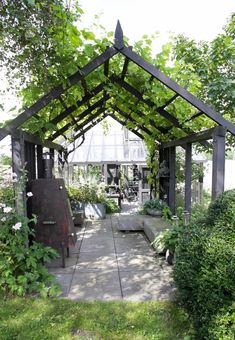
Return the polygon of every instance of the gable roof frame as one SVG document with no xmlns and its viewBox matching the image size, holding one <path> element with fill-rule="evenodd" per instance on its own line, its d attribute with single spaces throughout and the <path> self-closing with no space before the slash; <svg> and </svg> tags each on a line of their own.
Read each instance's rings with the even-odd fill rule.
<svg viewBox="0 0 235 340">
<path fill-rule="evenodd" d="M 182 130 L 186 135 L 194 133 L 191 129 L 183 127 L 179 122 L 177 118 L 170 114 L 165 108 L 179 96 L 191 104 L 200 111 L 190 118 L 190 120 L 204 114 L 217 124 L 226 128 L 231 134 L 235 135 L 235 126 L 218 113 L 198 99 L 194 95 L 162 73 L 159 69 L 145 60 L 139 55 L 133 51 L 131 47 L 126 47 L 123 40 L 123 34 L 121 26 L 118 20 L 115 33 L 115 41 L 113 46 L 109 47 L 97 57 L 81 68 L 74 74 L 68 77 L 68 86 L 65 88 L 61 85 L 54 88 L 48 93 L 42 97 L 35 103 L 14 119 L 5 127 L 0 129 L 0 140 L 17 129 L 26 121 L 32 117 L 37 115 L 40 110 L 48 105 L 52 101 L 60 98 L 61 94 L 65 93 L 70 87 L 76 84 L 80 81 L 83 81 L 84 93 L 83 98 L 74 105 L 70 106 L 50 121 L 54 125 L 58 124 L 62 120 L 67 117 L 79 107 L 88 102 L 90 112 L 88 114 L 92 112 L 89 102 L 94 96 L 103 90 L 105 91 L 106 82 L 101 83 L 94 89 L 89 92 L 86 85 L 83 80 L 86 76 L 94 71 L 103 64 L 104 68 L 104 73 L 109 80 L 116 83 L 133 95 L 139 100 L 148 106 L 156 108 L 156 112 L 167 120 L 171 122 L 173 126 Z M 151 78 L 159 81 L 174 92 L 176 94 L 166 102 L 164 106 L 158 107 L 149 99 L 145 99 L 141 93 L 125 81 L 128 65 L 130 60 L 145 71 L 150 74 Z M 120 78 L 113 75 L 108 76 L 109 70 L 109 60 L 120 52 L 125 57 L 122 72 Z M 53 140 L 61 134 L 62 134 L 78 120 L 72 117 L 72 122 L 68 123 L 49 138 L 49 140 Z M 83 113 L 76 118 L 81 119 Z"/>
</svg>

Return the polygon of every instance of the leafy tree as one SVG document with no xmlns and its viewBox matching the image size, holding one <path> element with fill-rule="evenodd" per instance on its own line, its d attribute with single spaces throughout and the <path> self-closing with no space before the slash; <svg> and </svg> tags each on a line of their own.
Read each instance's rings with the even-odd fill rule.
<svg viewBox="0 0 235 340">
<path fill-rule="evenodd" d="M 188 69 L 193 71 L 200 78 L 201 86 L 198 95 L 206 102 L 211 105 L 220 113 L 230 120 L 234 122 L 235 105 L 235 13 L 232 13 L 222 33 L 218 35 L 215 39 L 210 42 L 202 41 L 198 43 L 186 37 L 181 35 L 176 38 L 174 48 L 174 57 L 180 64 L 185 65 Z"/>
</svg>

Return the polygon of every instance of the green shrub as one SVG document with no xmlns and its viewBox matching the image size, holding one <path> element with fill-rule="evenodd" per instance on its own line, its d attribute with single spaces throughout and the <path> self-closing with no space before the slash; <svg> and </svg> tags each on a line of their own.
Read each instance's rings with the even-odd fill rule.
<svg viewBox="0 0 235 340">
<path fill-rule="evenodd" d="M 22 178 L 17 179 L 15 175 L 6 176 L 2 173 L 0 182 L 2 190 L 0 190 L 1 195 L 0 198 L 0 293 L 17 295 L 22 296 L 30 293 L 39 294 L 42 296 L 57 295 L 60 291 L 53 278 L 45 267 L 45 263 L 58 256 L 56 251 L 49 247 L 45 247 L 39 243 L 33 241 L 29 244 L 29 237 L 34 238 L 34 231 L 29 227 L 29 223 L 35 222 L 35 219 L 31 220 L 24 216 L 18 215 L 13 206 L 14 198 L 12 187 L 13 181 L 17 186 L 18 190 L 22 190 L 22 185 L 24 185 L 24 173 L 22 170 Z M 33 193 L 27 193 L 29 197 Z"/>
<path fill-rule="evenodd" d="M 195 325 L 197 332 L 197 339 L 234 339 L 234 337 L 221 337 L 221 334 L 228 336 L 234 328 L 234 310 L 226 317 L 227 313 L 231 308 L 232 303 L 235 299 L 235 190 L 223 193 L 210 205 L 207 216 L 202 217 L 199 213 L 199 218 L 194 220 L 189 226 L 185 227 L 179 240 L 176 252 L 176 262 L 174 268 L 174 277 L 180 300 L 183 305 L 191 316 Z M 224 322 L 220 321 L 222 317 Z"/>
<path fill-rule="evenodd" d="M 73 206 L 74 202 L 86 203 L 88 202 L 91 203 L 102 203 L 106 205 L 106 212 L 109 213 L 115 213 L 120 212 L 120 208 L 119 207 L 113 199 L 107 198 L 106 193 L 101 190 L 99 190 L 95 187 L 89 187 L 89 185 L 84 185 L 77 188 L 75 187 L 69 187 L 68 190 L 68 194 L 71 202 Z"/>
<path fill-rule="evenodd" d="M 120 208 L 116 202 L 112 199 L 111 198 L 107 198 L 105 199 L 106 209 L 106 213 L 119 213 L 121 209 Z"/>
</svg>

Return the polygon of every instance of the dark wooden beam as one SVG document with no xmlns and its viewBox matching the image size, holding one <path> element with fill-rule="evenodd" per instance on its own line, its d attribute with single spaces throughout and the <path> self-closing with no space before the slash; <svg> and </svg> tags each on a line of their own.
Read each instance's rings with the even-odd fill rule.
<svg viewBox="0 0 235 340">
<path fill-rule="evenodd" d="M 173 102 L 177 97 L 180 97 L 178 96 L 180 95 L 176 94 L 168 100 L 167 101 L 163 106 L 160 107 L 163 109 Z"/>
<path fill-rule="evenodd" d="M 186 120 L 184 121 L 187 122 L 188 122 L 195 119 L 196 118 L 204 114 L 203 112 L 198 112 Z"/>
<path fill-rule="evenodd" d="M 205 141 L 212 138 L 215 128 L 211 128 L 211 129 L 206 130 L 196 133 L 190 135 L 177 140 L 174 140 L 167 142 L 161 144 L 160 148 L 167 148 L 173 146 L 184 146 L 188 143 L 193 143 Z"/>
<path fill-rule="evenodd" d="M 210 107 L 198 99 L 184 88 L 165 75 L 157 68 L 145 60 L 140 56 L 127 47 L 119 47 L 118 45 L 114 45 L 122 54 L 131 60 L 140 67 L 147 72 L 153 76 L 166 86 L 169 88 L 199 110 L 207 115 L 211 119 L 218 124 L 227 128 L 228 131 L 235 135 L 235 126 L 214 110 Z"/>
<path fill-rule="evenodd" d="M 156 107 L 156 111 L 162 116 L 175 126 L 182 129 L 181 125 L 180 125 L 178 120 L 173 116 L 170 114 L 165 110 L 161 108 L 158 108 L 155 103 L 148 99 L 145 99 L 141 93 L 131 85 L 124 81 L 114 75 L 111 75 L 109 78 L 111 81 L 117 84 L 126 90 L 134 96 L 140 100 L 148 106 L 152 108 Z"/>
<path fill-rule="evenodd" d="M 192 145 L 191 143 L 187 143 L 186 145 L 185 154 L 185 210 L 189 212 L 190 214 L 191 210 L 191 200 L 192 192 L 191 188 L 192 182 Z"/>
<path fill-rule="evenodd" d="M 125 77 L 128 69 L 129 61 L 131 61 L 127 58 L 125 58 L 125 59 L 121 75 L 121 79 L 124 80 Z"/>
<path fill-rule="evenodd" d="M 24 150 L 25 156 L 25 168 L 27 176 L 27 178 L 29 182 L 34 179 L 36 179 L 36 164 L 35 145 L 34 143 L 26 142 L 25 140 L 24 145 L 25 152 Z"/>
<path fill-rule="evenodd" d="M 134 96 L 138 98 L 148 106 L 152 108 L 156 107 L 156 111 L 163 117 L 166 119 L 176 127 L 180 129 L 184 132 L 188 134 L 191 134 L 195 132 L 190 129 L 188 128 L 184 128 L 179 122 L 178 119 L 173 116 L 170 114 L 164 109 L 160 107 L 157 107 L 155 103 L 148 99 L 144 99 L 141 93 L 132 86 L 126 82 L 121 80 L 121 79 L 113 75 L 112 74 L 109 78 L 111 81 L 118 84 Z M 200 143 L 205 147 L 208 148 L 208 143 L 204 141 Z"/>
<path fill-rule="evenodd" d="M 90 124 L 86 127 L 82 129 L 82 131 L 75 135 L 73 138 L 69 139 L 69 140 L 71 143 L 74 142 L 74 141 L 82 136 L 92 128 L 103 120 L 106 116 L 105 113 L 103 116 L 99 118 L 95 121 Z M 103 111 L 104 111 L 104 109 L 100 109 L 100 113 L 101 115 Z"/>
<path fill-rule="evenodd" d="M 225 167 L 225 147 L 226 129 L 223 127 L 218 127 L 214 130 L 213 137 L 213 158 L 212 179 L 212 199 L 215 199 L 218 195 L 224 191 L 224 187 Z"/>
<path fill-rule="evenodd" d="M 123 33 L 119 20 L 118 21 L 116 26 L 115 35 L 115 40 L 114 44 L 115 48 L 119 49 L 118 50 L 123 48 L 124 47 L 123 34 Z"/>
<path fill-rule="evenodd" d="M 89 117 L 83 121 L 81 122 L 83 123 L 78 124 L 74 130 L 75 132 L 76 130 L 76 132 L 80 130 L 86 125 L 90 122 L 97 118 L 98 117 L 104 112 L 104 108 L 102 107 L 100 108 L 99 108 L 95 114 L 93 114 L 89 115 Z"/>
<path fill-rule="evenodd" d="M 43 149 L 42 145 L 37 145 L 36 150 L 36 155 L 37 171 L 37 178 L 43 178 Z M 61 152 L 63 151 L 58 151 Z"/>
<path fill-rule="evenodd" d="M 86 102 L 94 97 L 104 89 L 106 84 L 107 83 L 103 82 L 90 91 L 90 93 L 86 95 L 80 100 L 77 101 L 76 104 L 73 105 L 69 107 L 64 111 L 57 116 L 48 123 L 55 125 L 67 117 L 73 112 L 86 103 Z"/>
<path fill-rule="evenodd" d="M 118 118 L 113 114 L 109 114 L 110 118 L 111 117 L 123 126 L 126 127 L 126 126 L 125 122 L 124 122 Z M 130 130 L 132 132 L 141 139 L 144 140 L 144 136 L 140 133 L 134 129 L 132 129 L 128 128 L 128 130 Z"/>
<path fill-rule="evenodd" d="M 24 131 L 20 130 L 13 130 L 11 133 L 12 137 L 17 138 L 22 135 L 24 139 L 24 141 L 29 142 L 36 145 L 42 145 L 43 147 L 52 148 L 58 150 L 63 150 L 63 147 L 60 145 L 56 143 L 49 141 L 45 140 L 41 140 L 41 138 L 40 137 L 36 135 L 32 135 Z"/>
<path fill-rule="evenodd" d="M 136 120 L 131 117 L 131 115 L 125 112 L 115 105 L 111 105 L 112 108 L 121 115 L 128 120 L 136 125 L 136 127 L 144 132 L 150 136 L 153 136 L 153 134 L 149 129 L 142 125 L 139 125 L 137 121 L 136 123 Z"/>
<path fill-rule="evenodd" d="M 111 59 L 108 59 L 104 64 L 104 74 L 107 78 L 108 77 L 109 71 L 109 60 Z"/>
<path fill-rule="evenodd" d="M 110 98 L 109 95 L 106 95 L 106 96 L 98 101 L 92 105 L 87 109 L 80 114 L 79 115 L 77 118 L 76 123 L 77 123 L 84 118 L 89 115 L 92 111 L 101 106 L 105 103 L 104 102 Z M 72 122 L 69 122 L 63 127 L 57 131 L 51 136 L 47 139 L 49 140 L 53 140 L 59 136 L 63 134 L 73 125 Z"/>
<path fill-rule="evenodd" d="M 5 128 L 5 130 L 0 130 L 0 140 L 7 136 L 12 130 L 17 128 L 21 125 L 28 119 L 38 112 L 43 108 L 49 104 L 52 100 L 56 99 L 69 88 L 74 85 L 86 76 L 103 64 L 109 59 L 119 52 L 113 47 L 109 47 L 106 51 L 93 60 L 67 79 L 68 81 L 68 85 L 65 90 L 62 84 L 54 88 L 48 93 L 42 97 L 34 104 L 10 122 Z"/>
<path fill-rule="evenodd" d="M 176 149 L 174 146 L 169 148 L 169 191 L 168 195 L 169 195 L 168 199 L 168 203 L 172 213 L 175 214 L 176 204 Z"/>
</svg>

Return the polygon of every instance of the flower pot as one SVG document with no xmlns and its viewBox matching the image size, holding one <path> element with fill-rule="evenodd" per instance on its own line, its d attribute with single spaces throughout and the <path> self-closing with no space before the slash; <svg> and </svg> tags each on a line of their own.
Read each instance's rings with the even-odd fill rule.
<svg viewBox="0 0 235 340">
<path fill-rule="evenodd" d="M 73 212 L 73 220 L 75 225 L 82 225 L 84 221 L 84 210 L 75 210 L 77 211 Z"/>
<path fill-rule="evenodd" d="M 150 209 L 152 208 L 147 208 L 146 210 L 148 215 L 154 216 L 157 217 L 161 217 L 162 216 L 162 212 L 160 210 Z"/>
</svg>

